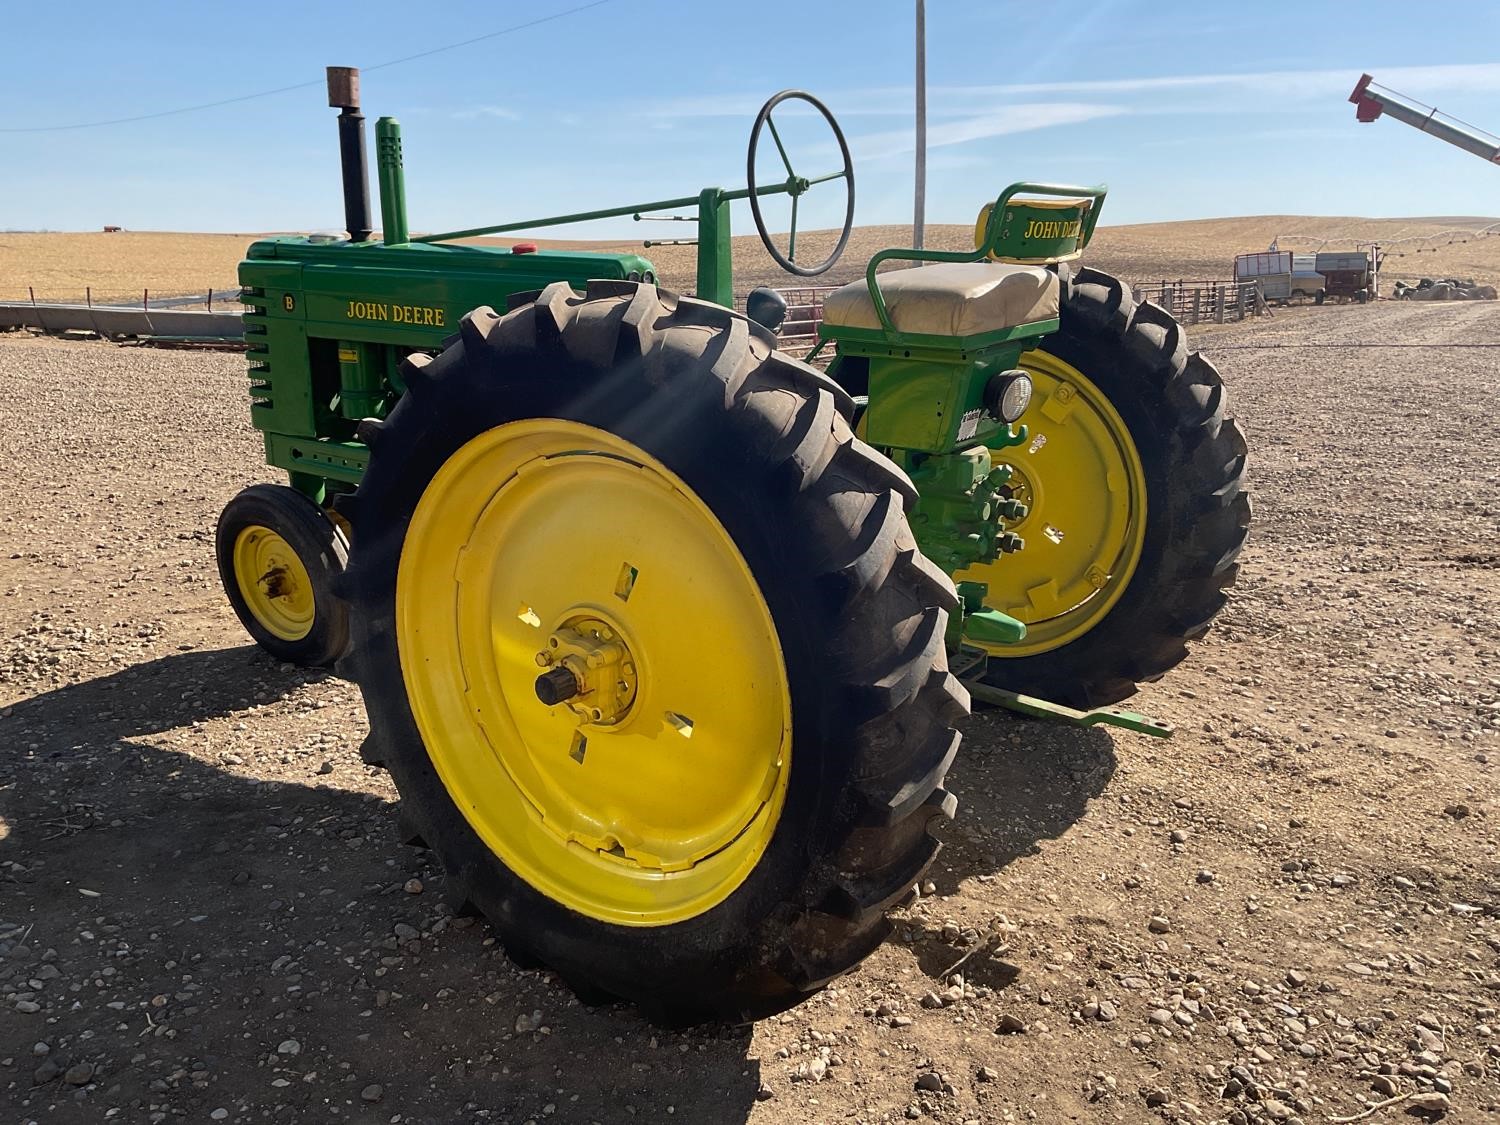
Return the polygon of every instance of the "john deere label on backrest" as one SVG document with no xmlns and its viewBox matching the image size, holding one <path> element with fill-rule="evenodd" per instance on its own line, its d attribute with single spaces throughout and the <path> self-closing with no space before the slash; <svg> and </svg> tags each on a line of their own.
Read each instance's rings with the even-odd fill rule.
<svg viewBox="0 0 1500 1125">
<path fill-rule="evenodd" d="M 991 257 L 995 260 L 1027 264 L 1049 263 L 1075 259 L 1082 253 L 1085 236 L 1089 233 L 1088 216 L 1094 202 L 1090 199 L 1036 200 L 1009 200 L 1000 216 Z M 994 205 L 988 203 L 980 213 L 975 232 L 976 248 L 983 247 Z"/>
</svg>

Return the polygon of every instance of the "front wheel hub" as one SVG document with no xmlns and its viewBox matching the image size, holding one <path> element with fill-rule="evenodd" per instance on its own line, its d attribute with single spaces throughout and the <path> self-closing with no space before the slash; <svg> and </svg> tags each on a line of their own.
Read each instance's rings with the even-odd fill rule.
<svg viewBox="0 0 1500 1125">
<path fill-rule="evenodd" d="M 280 533 L 267 527 L 252 525 L 244 528 L 235 539 L 232 556 L 233 573 L 247 607 L 260 624 L 280 640 L 297 641 L 307 636 L 313 626 L 316 608 L 311 578 L 296 551 Z"/>
</svg>

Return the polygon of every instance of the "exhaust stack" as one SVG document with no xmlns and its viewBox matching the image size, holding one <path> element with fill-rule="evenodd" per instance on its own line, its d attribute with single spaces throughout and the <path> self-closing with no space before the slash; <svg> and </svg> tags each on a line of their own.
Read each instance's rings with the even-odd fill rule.
<svg viewBox="0 0 1500 1125">
<path fill-rule="evenodd" d="M 358 68 L 348 67 L 326 67 L 329 106 L 341 110 L 338 120 L 340 153 L 346 225 L 350 239 L 356 243 L 369 241 L 371 234 L 371 212 L 364 124 L 366 120 L 360 110 Z"/>
</svg>

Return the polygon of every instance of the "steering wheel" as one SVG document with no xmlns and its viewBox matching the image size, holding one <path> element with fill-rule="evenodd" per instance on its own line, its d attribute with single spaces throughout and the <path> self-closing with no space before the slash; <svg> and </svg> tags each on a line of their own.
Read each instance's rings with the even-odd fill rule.
<svg viewBox="0 0 1500 1125">
<path fill-rule="evenodd" d="M 786 271 L 795 275 L 809 277 L 824 273 L 840 258 L 851 234 L 855 202 L 855 188 L 851 157 L 846 139 L 839 125 L 829 110 L 819 99 L 804 91 L 790 89 L 779 92 L 769 99 L 759 111 L 750 136 L 747 165 L 747 180 L 751 210 L 758 233 L 769 255 Z M 789 100 L 806 101 L 824 117 L 837 141 L 844 165 L 839 171 L 810 179 L 796 176 L 771 115 L 776 107 Z M 813 185 L 844 178 L 847 188 L 847 207 L 842 229 L 837 244 L 827 259 L 814 266 L 799 265 L 795 261 L 798 201 Z M 791 197 L 791 220 L 787 253 L 783 255 L 767 229 L 759 202 L 759 194 L 784 193 Z M 756 157 L 763 128 L 768 129 L 787 172 L 787 179 L 782 183 L 758 187 L 756 179 Z"/>
</svg>

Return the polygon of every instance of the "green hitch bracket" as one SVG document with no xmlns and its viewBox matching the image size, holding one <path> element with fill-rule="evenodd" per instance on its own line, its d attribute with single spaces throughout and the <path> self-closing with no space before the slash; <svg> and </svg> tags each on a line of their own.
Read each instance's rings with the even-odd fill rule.
<svg viewBox="0 0 1500 1125">
<path fill-rule="evenodd" d="M 1024 623 L 999 611 L 991 609 L 982 609 L 965 615 L 963 633 L 965 639 L 984 644 L 1017 644 L 1024 639 L 1026 632 Z"/>
<path fill-rule="evenodd" d="M 988 584 L 981 582 L 959 582 L 956 587 L 962 604 L 960 631 L 964 639 L 981 644 L 1005 645 L 1018 643 L 1025 638 L 1027 629 L 1023 622 L 998 610 L 983 606 Z"/>
<path fill-rule="evenodd" d="M 1022 714 L 1081 728 L 1102 725 L 1110 726 L 1157 738 L 1170 738 L 1175 729 L 1169 724 L 1122 708 L 1099 708 L 1085 711 L 1004 689 L 976 680 L 964 680 L 964 685 L 975 699 Z"/>
</svg>

